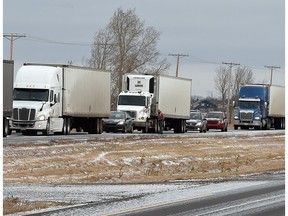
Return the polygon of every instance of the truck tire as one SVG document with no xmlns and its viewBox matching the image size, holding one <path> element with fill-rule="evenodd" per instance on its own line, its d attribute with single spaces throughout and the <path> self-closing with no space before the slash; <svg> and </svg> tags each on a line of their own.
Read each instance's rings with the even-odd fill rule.
<svg viewBox="0 0 288 216">
<path fill-rule="evenodd" d="M 96 131 L 97 134 L 102 134 L 103 130 L 102 118 L 101 120 L 101 118 L 97 118 L 96 122 L 97 126 Z"/>
<path fill-rule="evenodd" d="M 69 135 L 71 130 L 71 120 L 68 116 L 68 118 L 64 118 L 63 129 L 63 134 L 65 135 Z"/>
<path fill-rule="evenodd" d="M 7 135 L 11 135 L 11 133 L 9 129 L 9 122 L 7 118 L 5 116 L 3 119 L 3 137 L 7 137 Z"/>
<path fill-rule="evenodd" d="M 142 130 L 143 133 L 148 133 L 149 127 L 148 121 L 146 121 L 145 124 L 144 128 Z"/>
<path fill-rule="evenodd" d="M 42 133 L 44 136 L 48 136 L 50 133 L 50 119 L 48 119 L 47 122 L 46 129 L 42 131 Z"/>
</svg>

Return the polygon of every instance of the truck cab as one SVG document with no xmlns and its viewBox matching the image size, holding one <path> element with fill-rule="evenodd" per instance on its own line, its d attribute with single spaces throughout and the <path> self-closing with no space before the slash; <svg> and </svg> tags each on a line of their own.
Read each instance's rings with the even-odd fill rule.
<svg viewBox="0 0 288 216">
<path fill-rule="evenodd" d="M 45 136 L 49 133 L 51 124 L 53 124 L 53 128 L 58 127 L 60 131 L 62 128 L 63 122 L 62 118 L 58 118 L 61 114 L 62 107 L 60 101 L 62 97 L 62 82 L 61 84 L 62 77 L 61 68 L 42 66 L 30 66 L 22 66 L 17 73 L 14 84 L 13 97 L 13 102 L 12 129 L 20 131 L 24 134 L 37 134 L 38 131 L 42 131 Z"/>
<path fill-rule="evenodd" d="M 234 129 L 238 129 L 239 126 L 242 129 L 248 129 L 251 127 L 261 129 L 267 125 L 267 115 L 268 109 L 267 111 L 268 91 L 266 85 L 244 85 L 246 86 L 241 86 L 240 91 L 240 96 L 237 102 L 235 107 L 234 120 Z"/>
<path fill-rule="evenodd" d="M 151 115 L 151 109 L 153 94 L 149 93 L 150 92 L 136 91 L 123 91 L 119 94 L 118 98 L 117 109 L 119 111 L 127 111 L 134 120 L 134 124 L 133 125 L 134 129 L 138 129 L 139 130 L 144 127 L 144 128 L 148 127 L 147 122 Z"/>
</svg>

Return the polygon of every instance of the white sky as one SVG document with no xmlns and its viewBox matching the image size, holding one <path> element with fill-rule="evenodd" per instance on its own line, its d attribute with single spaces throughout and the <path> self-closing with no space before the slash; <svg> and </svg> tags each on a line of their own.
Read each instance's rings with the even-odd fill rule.
<svg viewBox="0 0 288 216">
<path fill-rule="evenodd" d="M 90 50 L 94 35 L 97 31 L 106 27 L 117 8 L 128 9 L 135 9 L 139 18 L 144 21 L 146 26 L 152 26 L 161 33 L 160 40 L 157 47 L 159 52 L 172 64 L 168 71 L 169 75 L 175 75 L 176 67 L 176 58 L 168 55 L 172 53 L 190 55 L 180 59 L 179 76 L 192 79 L 192 95 L 211 96 L 217 96 L 214 85 L 215 69 L 220 66 L 222 62 L 229 62 L 238 63 L 252 68 L 257 82 L 270 81 L 270 70 L 264 65 L 271 65 L 282 67 L 273 71 L 273 84 L 284 85 L 285 59 L 285 0 L 101 0 L 3 0 L 3 33 L 13 33 L 24 34 L 28 37 L 17 39 L 14 43 L 13 57 L 16 71 L 25 62 L 50 63 L 57 63 L 66 64 L 70 61 L 77 65 L 82 65 L 83 59 L 90 57 Z M 3 59 L 9 59 L 10 55 L 9 47 L 11 42 L 3 37 Z M 56 42 L 61 43 L 49 43 L 49 40 Z M 78 45 L 69 45 L 64 43 L 70 43 Z"/>
</svg>

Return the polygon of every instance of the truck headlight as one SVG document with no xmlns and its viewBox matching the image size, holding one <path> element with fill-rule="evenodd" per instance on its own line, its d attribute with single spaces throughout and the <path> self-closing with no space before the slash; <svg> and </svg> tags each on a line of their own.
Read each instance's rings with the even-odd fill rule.
<svg viewBox="0 0 288 216">
<path fill-rule="evenodd" d="M 238 116 L 234 116 L 234 119 L 237 120 L 240 118 Z"/>
<path fill-rule="evenodd" d="M 45 120 L 45 115 L 40 115 L 38 118 L 38 120 L 42 121 Z"/>
<path fill-rule="evenodd" d="M 258 120 L 260 120 L 260 118 L 261 117 L 257 116 L 253 119 Z"/>
</svg>

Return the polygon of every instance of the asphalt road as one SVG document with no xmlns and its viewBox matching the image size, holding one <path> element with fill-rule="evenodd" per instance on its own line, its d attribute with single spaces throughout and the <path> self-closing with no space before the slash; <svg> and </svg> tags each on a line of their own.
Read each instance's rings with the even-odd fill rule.
<svg viewBox="0 0 288 216">
<path fill-rule="evenodd" d="M 278 182 L 274 184 L 265 184 L 258 187 L 248 187 L 243 190 L 234 190 L 230 191 L 213 193 L 213 191 L 209 194 L 201 196 L 197 198 L 188 199 L 174 203 L 163 205 L 149 207 L 133 211 L 129 213 L 115 214 L 129 216 L 135 215 L 140 216 L 149 216 L 153 215 L 162 216 L 171 215 L 179 216 L 177 215 L 198 216 L 211 215 L 215 216 L 219 215 L 247 215 L 251 216 L 262 215 L 269 216 L 273 215 L 278 216 L 285 215 L 285 186 L 284 182 Z"/>
<path fill-rule="evenodd" d="M 90 215 L 97 215 L 106 216 L 110 215 L 133 216 L 131 215 L 153 216 L 170 215 L 177 216 L 230 215 L 263 215 L 268 216 L 273 215 L 278 216 L 285 215 L 285 172 L 278 172 L 276 173 L 270 173 L 245 176 L 228 179 L 214 179 L 200 180 L 178 181 L 151 184 L 98 184 L 64 185 L 4 185 L 4 198 L 8 195 L 18 196 L 25 200 L 35 201 L 39 200 L 60 201 L 71 202 L 71 205 L 58 208 L 33 211 L 14 215 L 44 215 L 48 216 L 69 215 L 85 216 Z"/>
<path fill-rule="evenodd" d="M 60 140 L 83 140 L 99 138 L 101 139 L 118 137 L 133 136 L 137 135 L 140 136 L 149 136 L 153 135 L 166 136 L 193 136 L 197 137 L 201 136 L 206 137 L 218 135 L 216 136 L 234 136 L 241 135 L 254 136 L 268 134 L 279 133 L 279 132 L 284 134 L 286 130 L 235 130 L 231 128 L 226 132 L 222 132 L 219 130 L 212 130 L 212 129 L 205 133 L 200 133 L 197 131 L 189 131 L 185 133 L 181 134 L 182 133 L 176 133 L 176 134 L 172 131 L 164 131 L 164 134 L 157 134 L 149 133 L 145 134 L 141 132 L 135 131 L 132 133 L 125 133 L 127 134 L 119 133 L 105 133 L 99 134 L 77 133 L 72 133 L 69 135 L 54 135 L 44 136 L 40 133 L 35 136 L 25 136 L 20 133 L 13 132 L 10 136 L 3 138 L 3 144 L 15 144 L 30 143 L 31 141 L 36 142 L 48 142 L 55 139 Z"/>
</svg>

